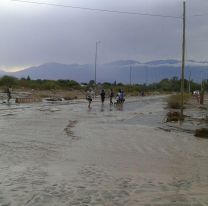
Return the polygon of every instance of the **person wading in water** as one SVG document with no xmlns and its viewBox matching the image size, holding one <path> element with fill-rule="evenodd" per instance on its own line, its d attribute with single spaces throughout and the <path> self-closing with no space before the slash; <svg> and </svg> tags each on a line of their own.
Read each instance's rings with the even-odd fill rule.
<svg viewBox="0 0 208 206">
<path fill-rule="evenodd" d="M 114 95 L 113 89 L 110 89 L 109 97 L 110 99 L 110 104 L 113 104 L 113 100 L 112 102 Z"/>
<path fill-rule="evenodd" d="M 11 97 L 11 88 L 9 86 L 6 91 L 7 95 L 7 101 L 9 104 Z"/>
<path fill-rule="evenodd" d="M 103 103 L 104 105 L 105 97 L 105 92 L 103 88 L 100 94 L 101 98 L 102 105 Z"/>
<path fill-rule="evenodd" d="M 86 96 L 86 98 L 88 102 L 88 108 L 91 108 L 92 96 L 92 94 L 90 90 L 88 90 Z"/>
</svg>

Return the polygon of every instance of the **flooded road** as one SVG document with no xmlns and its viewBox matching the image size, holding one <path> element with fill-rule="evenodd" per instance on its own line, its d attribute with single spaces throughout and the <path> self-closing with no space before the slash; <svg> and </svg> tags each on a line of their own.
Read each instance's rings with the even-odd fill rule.
<svg viewBox="0 0 208 206">
<path fill-rule="evenodd" d="M 165 108 L 165 97 L 155 96 L 156 97 L 133 98 L 126 101 L 123 107 L 110 106 L 108 102 L 103 105 L 97 100 L 92 102 L 92 108 L 88 110 L 86 101 L 78 101 L 70 104 L 66 103 L 59 104 L 46 102 L 27 105 L 0 105 L 0 206 L 7 206 L 94 206 L 148 206 L 182 206 L 203 206 L 208 205 L 208 140 L 195 138 L 192 134 L 179 131 L 164 131 L 159 128 L 164 126 Z"/>
</svg>

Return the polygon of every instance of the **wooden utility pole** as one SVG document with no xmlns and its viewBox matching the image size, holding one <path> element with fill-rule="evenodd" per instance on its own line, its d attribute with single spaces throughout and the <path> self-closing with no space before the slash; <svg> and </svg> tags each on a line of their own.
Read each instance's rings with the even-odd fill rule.
<svg viewBox="0 0 208 206">
<path fill-rule="evenodd" d="M 190 70 L 189 77 L 188 90 L 189 94 L 191 91 L 191 72 Z"/>
<path fill-rule="evenodd" d="M 203 76 L 201 71 L 201 93 L 203 90 Z"/>
<path fill-rule="evenodd" d="M 185 37 L 186 37 L 185 33 L 186 29 L 185 31 L 186 25 L 186 3 L 184 0 L 183 5 L 183 35 L 182 50 L 182 64 L 181 79 L 181 110 L 180 115 L 182 120 L 183 118 L 183 113 L 184 97 L 184 76 L 185 60 Z"/>
</svg>

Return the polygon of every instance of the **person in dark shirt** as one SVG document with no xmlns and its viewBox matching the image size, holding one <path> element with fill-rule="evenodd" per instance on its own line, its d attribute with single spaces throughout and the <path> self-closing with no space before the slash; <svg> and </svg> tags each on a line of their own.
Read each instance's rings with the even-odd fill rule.
<svg viewBox="0 0 208 206">
<path fill-rule="evenodd" d="M 101 98 L 102 105 L 103 103 L 104 105 L 105 97 L 105 92 L 103 88 L 100 94 Z"/>
<path fill-rule="evenodd" d="M 11 98 L 11 88 L 9 86 L 6 91 L 7 93 L 7 98 L 8 104 Z"/>
</svg>

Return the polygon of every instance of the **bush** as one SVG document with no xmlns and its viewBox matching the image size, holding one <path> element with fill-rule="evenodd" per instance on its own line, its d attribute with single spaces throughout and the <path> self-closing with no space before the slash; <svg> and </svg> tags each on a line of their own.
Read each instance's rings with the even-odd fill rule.
<svg viewBox="0 0 208 206">
<path fill-rule="evenodd" d="M 179 112 L 173 111 L 175 112 L 168 112 L 167 115 L 167 122 L 169 122 L 183 120 L 183 118 L 181 118 L 181 116 Z"/>
<path fill-rule="evenodd" d="M 48 80 L 47 80 L 42 84 L 41 89 L 51 90 L 52 89 L 57 89 L 60 87 L 58 86 L 56 81 Z"/>
<path fill-rule="evenodd" d="M 200 129 L 196 129 L 195 134 L 196 137 L 207 138 L 208 138 L 208 129 L 206 128 L 202 128 Z"/>
<path fill-rule="evenodd" d="M 14 86 L 17 84 L 18 79 L 14 77 L 10 76 L 3 76 L 0 80 L 0 86 L 8 86 L 6 87 L 11 86 L 9 87 Z"/>
<path fill-rule="evenodd" d="M 168 101 L 168 107 L 174 109 L 180 109 L 181 107 L 181 94 L 175 94 L 177 95 L 172 95 L 168 98 L 167 103 Z M 192 96 L 189 94 L 184 94 L 184 104 L 186 104 L 190 98 Z"/>
</svg>

